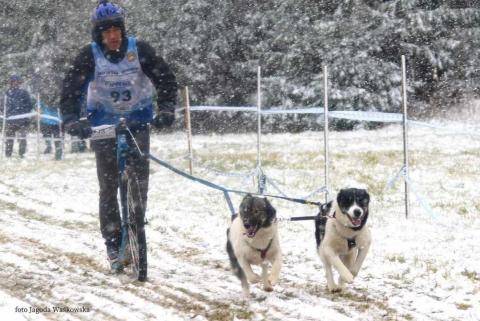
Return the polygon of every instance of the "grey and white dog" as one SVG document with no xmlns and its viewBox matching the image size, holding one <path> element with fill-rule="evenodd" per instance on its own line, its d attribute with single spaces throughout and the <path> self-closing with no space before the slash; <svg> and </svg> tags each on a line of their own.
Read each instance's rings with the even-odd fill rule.
<svg viewBox="0 0 480 321">
<path fill-rule="evenodd" d="M 350 188 L 340 190 L 335 200 L 322 206 L 321 210 L 316 220 L 316 228 L 315 233 L 317 244 L 317 250 L 325 269 L 328 289 L 332 292 L 341 291 L 344 287 L 345 283 L 352 283 L 354 278 L 359 272 L 369 249 L 371 242 L 371 235 L 366 223 L 368 218 L 370 197 L 367 191 L 363 189 Z M 338 284 L 335 284 L 332 271 L 332 265 L 339 272 Z"/>
<path fill-rule="evenodd" d="M 239 214 L 233 219 L 230 227 L 227 231 L 227 251 L 233 271 L 240 280 L 243 292 L 247 298 L 250 294 L 249 283 L 263 282 L 263 287 L 265 291 L 273 291 L 273 286 L 278 281 L 282 262 L 282 256 L 279 241 L 276 217 L 276 211 L 266 198 L 257 197 L 247 194 L 241 202 Z M 251 265 L 260 265 L 262 269 L 262 275 L 260 276 L 253 271 Z M 271 274 L 268 273 L 268 267 L 269 261 L 272 265 Z"/>
</svg>

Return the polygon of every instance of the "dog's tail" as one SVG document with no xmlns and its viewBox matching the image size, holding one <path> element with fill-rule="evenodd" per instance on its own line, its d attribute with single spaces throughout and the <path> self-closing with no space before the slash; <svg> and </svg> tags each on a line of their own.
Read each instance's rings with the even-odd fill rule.
<svg viewBox="0 0 480 321">
<path fill-rule="evenodd" d="M 227 229 L 227 243 L 226 248 L 230 261 L 231 266 L 233 271 L 236 276 L 240 279 L 243 291 L 248 293 L 249 289 L 248 280 L 247 282 L 246 276 L 244 271 L 239 264 L 238 260 L 233 250 L 233 249 L 232 245 L 230 241 L 229 234 L 230 229 Z"/>
</svg>

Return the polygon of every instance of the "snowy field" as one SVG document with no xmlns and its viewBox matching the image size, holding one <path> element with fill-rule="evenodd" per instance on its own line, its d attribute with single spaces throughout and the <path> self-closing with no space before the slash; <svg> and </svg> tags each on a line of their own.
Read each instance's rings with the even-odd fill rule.
<svg viewBox="0 0 480 321">
<path fill-rule="evenodd" d="M 374 131 L 331 132 L 331 169 L 332 191 L 351 186 L 367 188 L 372 196 L 369 224 L 373 234 L 373 243 L 364 265 L 355 281 L 342 293 L 327 293 L 323 267 L 315 252 L 314 222 L 281 222 L 279 228 L 284 260 L 280 282 L 270 294 L 257 285 L 252 286 L 253 298 L 248 302 L 242 300 L 240 283 L 231 273 L 225 249 L 226 234 L 230 213 L 221 193 L 179 176 L 156 164 L 151 164 L 147 235 L 149 250 L 149 280 L 145 283 L 135 282 L 129 273 L 120 276 L 109 274 L 97 216 L 97 181 L 93 154 L 67 154 L 65 160 L 57 162 L 43 156 L 37 161 L 32 145 L 26 159 L 2 160 L 0 167 L 0 313 L 2 320 L 246 320 L 291 321 L 314 320 L 480 320 L 480 194 L 478 182 L 480 175 L 480 137 L 461 133 L 463 126 L 452 124 L 459 131 L 453 132 L 414 127 L 409 133 L 412 189 L 410 217 L 405 219 L 402 180 L 390 183 L 401 168 L 403 160 L 401 127 L 397 125 Z M 262 163 L 266 173 L 286 195 L 302 198 L 323 185 L 323 132 L 306 132 L 298 134 L 277 134 L 262 136 Z M 256 151 L 256 135 L 194 136 L 194 174 L 230 188 L 256 191 L 252 178 L 220 176 L 207 169 L 244 174 L 255 167 Z M 152 154 L 180 168 L 187 169 L 185 133 L 152 136 Z M 279 217 L 314 215 L 318 211 L 314 207 L 273 199 Z M 315 194 L 310 200 L 323 201 L 323 194 Z M 233 196 L 235 207 L 240 203 L 240 196 Z M 61 307 L 70 311 L 56 312 L 52 307 Z M 278 194 L 270 185 L 267 193 Z"/>
</svg>

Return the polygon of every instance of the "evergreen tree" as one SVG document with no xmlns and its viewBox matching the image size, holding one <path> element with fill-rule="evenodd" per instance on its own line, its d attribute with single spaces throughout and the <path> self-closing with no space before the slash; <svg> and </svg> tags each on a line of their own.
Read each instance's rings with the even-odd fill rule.
<svg viewBox="0 0 480 321">
<path fill-rule="evenodd" d="M 366 110 L 399 112 L 401 104 L 401 84 L 400 55 L 407 55 L 409 101 L 415 114 L 437 114 L 462 100 L 478 95 L 479 61 L 477 50 L 480 46 L 480 2 L 471 0 L 343 0 L 339 1 L 331 0 L 237 0 L 217 1 L 197 0 L 143 1 L 123 0 L 118 3 L 127 9 L 127 30 L 151 43 L 175 70 L 181 85 L 189 85 L 193 104 L 237 105 L 256 105 L 257 65 L 262 67 L 263 106 L 323 106 L 323 66 L 329 66 L 329 96 L 332 109 L 343 110 Z M 4 84 L 10 73 L 20 73 L 32 89 L 55 100 L 58 96 L 62 78 L 69 63 L 80 47 L 91 41 L 89 17 L 96 1 L 80 0 L 73 6 L 70 2 L 25 0 L 5 2 L 0 10 L 1 45 L 5 52 L 0 64 L 3 72 L 0 77 Z M 317 122 L 310 116 L 291 116 L 274 119 L 268 126 L 279 129 L 300 130 L 304 124 L 315 127 Z M 216 121 L 215 115 L 209 114 L 200 117 L 205 127 Z M 244 115 L 225 116 L 230 121 L 233 116 L 244 122 Z M 348 128 L 354 124 L 342 122 L 337 125 Z"/>
</svg>

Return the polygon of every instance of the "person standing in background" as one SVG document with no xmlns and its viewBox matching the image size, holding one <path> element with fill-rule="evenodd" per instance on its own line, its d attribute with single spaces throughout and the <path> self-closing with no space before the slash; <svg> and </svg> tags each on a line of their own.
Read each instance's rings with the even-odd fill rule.
<svg viewBox="0 0 480 321">
<path fill-rule="evenodd" d="M 6 110 L 5 114 L 7 118 L 5 132 L 7 137 L 5 154 L 7 158 L 12 156 L 15 136 L 18 135 L 19 151 L 18 151 L 20 158 L 23 158 L 26 152 L 27 144 L 26 138 L 27 132 L 30 122 L 30 116 L 27 115 L 34 109 L 34 105 L 29 93 L 25 90 L 20 88 L 21 82 L 20 76 L 14 74 L 9 77 L 9 88 L 6 93 L 6 104 L 5 106 Z M 25 114 L 25 118 L 21 116 Z"/>
<path fill-rule="evenodd" d="M 42 134 L 45 139 L 46 147 L 44 154 L 48 154 L 52 152 L 52 140 L 54 141 L 55 151 L 55 159 L 59 161 L 62 157 L 62 144 L 60 134 L 60 127 L 61 121 L 59 118 L 59 114 L 57 110 L 48 106 L 42 101 L 40 101 L 41 125 L 41 130 Z"/>
</svg>

